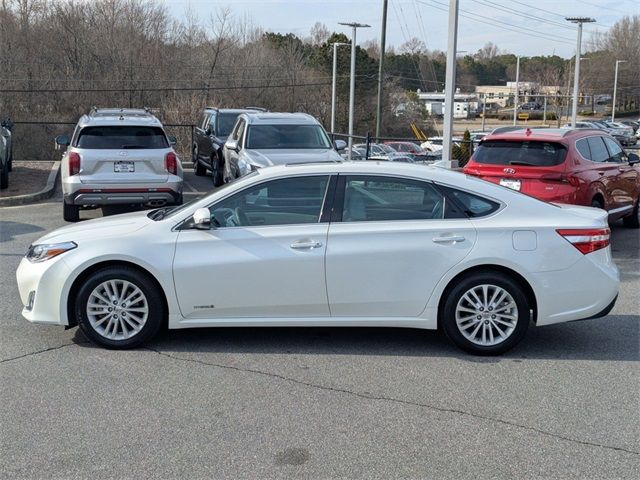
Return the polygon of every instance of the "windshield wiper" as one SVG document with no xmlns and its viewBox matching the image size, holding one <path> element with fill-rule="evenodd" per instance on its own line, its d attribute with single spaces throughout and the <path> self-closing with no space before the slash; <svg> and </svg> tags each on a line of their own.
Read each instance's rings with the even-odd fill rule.
<svg viewBox="0 0 640 480">
<path fill-rule="evenodd" d="M 148 214 L 148 217 L 153 220 L 156 221 L 163 219 L 169 212 L 175 208 L 174 206 L 165 206 L 167 207 L 162 207 L 152 211 Z"/>
<path fill-rule="evenodd" d="M 121 149 L 146 149 L 147 147 L 141 145 L 137 145 L 131 144 L 129 145 L 122 145 Z"/>
<path fill-rule="evenodd" d="M 520 161 L 510 161 L 509 164 L 512 165 L 531 166 L 538 166 L 536 165 L 528 162 Z"/>
</svg>

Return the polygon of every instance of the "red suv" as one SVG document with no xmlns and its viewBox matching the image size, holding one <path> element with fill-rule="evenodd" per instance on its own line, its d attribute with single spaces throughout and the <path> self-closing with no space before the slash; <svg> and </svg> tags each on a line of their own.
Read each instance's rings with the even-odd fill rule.
<svg viewBox="0 0 640 480">
<path fill-rule="evenodd" d="M 521 129 L 492 134 L 482 140 L 464 169 L 464 173 L 517 190 L 545 201 L 598 207 L 608 211 L 610 222 L 622 218 L 626 226 L 638 228 L 640 220 L 639 216 L 640 172 L 638 154 L 626 154 L 618 142 L 607 134 L 599 130 L 577 129 L 546 129 Z"/>
</svg>

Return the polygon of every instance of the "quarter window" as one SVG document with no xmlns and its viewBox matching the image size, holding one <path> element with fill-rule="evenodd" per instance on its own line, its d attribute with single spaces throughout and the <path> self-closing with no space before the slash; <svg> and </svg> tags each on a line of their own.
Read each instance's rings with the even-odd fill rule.
<svg viewBox="0 0 640 480">
<path fill-rule="evenodd" d="M 448 187 L 441 187 L 445 189 L 450 196 L 454 197 L 455 201 L 461 205 L 465 214 L 469 217 L 475 218 L 482 217 L 492 214 L 500 208 L 500 204 L 494 201 L 486 199 L 470 193 Z"/>
<path fill-rule="evenodd" d="M 343 222 L 443 219 L 445 214 L 445 198 L 432 184 L 415 180 L 373 176 L 351 176 L 346 179 L 342 218 Z"/>
<path fill-rule="evenodd" d="M 578 151 L 584 158 L 589 160 L 591 159 L 591 155 L 588 143 L 587 138 L 579 139 L 576 143 L 576 147 Z M 579 127 L 577 128 L 581 128 L 583 127 Z"/>
<path fill-rule="evenodd" d="M 212 224 L 221 227 L 228 227 L 265 226 L 316 223 L 319 221 L 329 179 L 329 176 L 310 176 L 308 177 L 295 177 L 275 180 L 263 183 L 247 189 L 217 203 L 210 208 Z"/>
<path fill-rule="evenodd" d="M 602 137 L 599 136 L 595 137 L 589 137 L 587 139 L 591 154 L 590 159 L 595 162 L 605 162 L 609 159 L 609 154 L 607 150 L 603 141 Z"/>
</svg>

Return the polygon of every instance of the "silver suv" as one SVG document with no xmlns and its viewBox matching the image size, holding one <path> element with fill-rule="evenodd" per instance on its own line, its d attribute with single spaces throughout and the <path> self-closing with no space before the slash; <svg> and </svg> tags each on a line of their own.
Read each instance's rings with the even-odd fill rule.
<svg viewBox="0 0 640 480">
<path fill-rule="evenodd" d="M 133 109 L 93 108 L 89 114 L 81 117 L 71 137 L 64 135 L 56 137 L 56 144 L 67 148 L 62 158 L 63 218 L 67 221 L 78 221 L 80 208 L 95 208 L 107 205 L 122 204 L 142 204 L 148 206 L 178 205 L 182 203 L 183 172 L 180 160 L 172 147 L 175 143 L 175 138 L 167 136 L 160 121 L 146 109 Z"/>
<path fill-rule="evenodd" d="M 312 116 L 302 113 L 241 113 L 223 148 L 224 164 L 224 179 L 225 183 L 245 175 L 258 168 L 279 164 L 342 161 L 341 157 L 336 150 L 345 149 L 346 143 L 339 139 L 334 146 L 320 123 Z"/>
</svg>

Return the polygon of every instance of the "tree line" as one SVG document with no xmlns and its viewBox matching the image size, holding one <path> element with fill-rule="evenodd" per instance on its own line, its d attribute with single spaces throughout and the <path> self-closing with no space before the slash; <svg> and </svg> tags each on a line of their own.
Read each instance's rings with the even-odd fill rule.
<svg viewBox="0 0 640 480">
<path fill-rule="evenodd" d="M 219 9 L 204 19 L 187 10 L 182 18 L 173 18 L 162 3 L 150 0 L 0 0 L 0 117 L 9 116 L 18 121 L 74 121 L 92 105 L 157 108 L 164 123 L 195 123 L 203 106 L 235 107 L 260 106 L 273 111 L 304 111 L 318 118 L 325 126 L 329 127 L 333 42 L 349 42 L 347 35 L 333 32 L 318 22 L 306 37 L 269 32 L 228 8 Z M 409 123 L 417 121 L 426 132 L 431 128 L 422 108 L 405 108 L 400 122 L 396 117 L 398 105 L 410 105 L 415 97 L 407 92 L 443 90 L 446 58 L 443 52 L 428 50 L 418 38 L 388 50 L 385 62 L 383 135 L 410 137 Z M 614 59 L 627 59 L 619 77 L 620 98 L 630 106 L 639 104 L 640 15 L 622 18 L 610 31 L 595 38 L 582 68 L 581 86 L 586 90 L 612 91 Z M 477 52 L 458 59 L 457 87 L 472 92 L 476 85 L 502 84 L 515 78 L 516 57 L 489 43 Z M 356 48 L 356 132 L 360 134 L 374 130 L 379 51 L 377 43 L 367 42 Z M 553 56 L 521 58 L 521 80 L 566 86 L 573 60 Z M 350 47 L 339 47 L 338 52 L 337 109 L 336 130 L 345 132 L 348 121 Z M 45 144 L 30 138 L 30 142 L 21 144 L 19 158 L 36 158 Z M 48 148 L 51 134 L 68 127 L 34 126 L 31 133 L 44 132 Z M 187 129 L 176 131 L 183 145 L 189 145 Z"/>
</svg>

